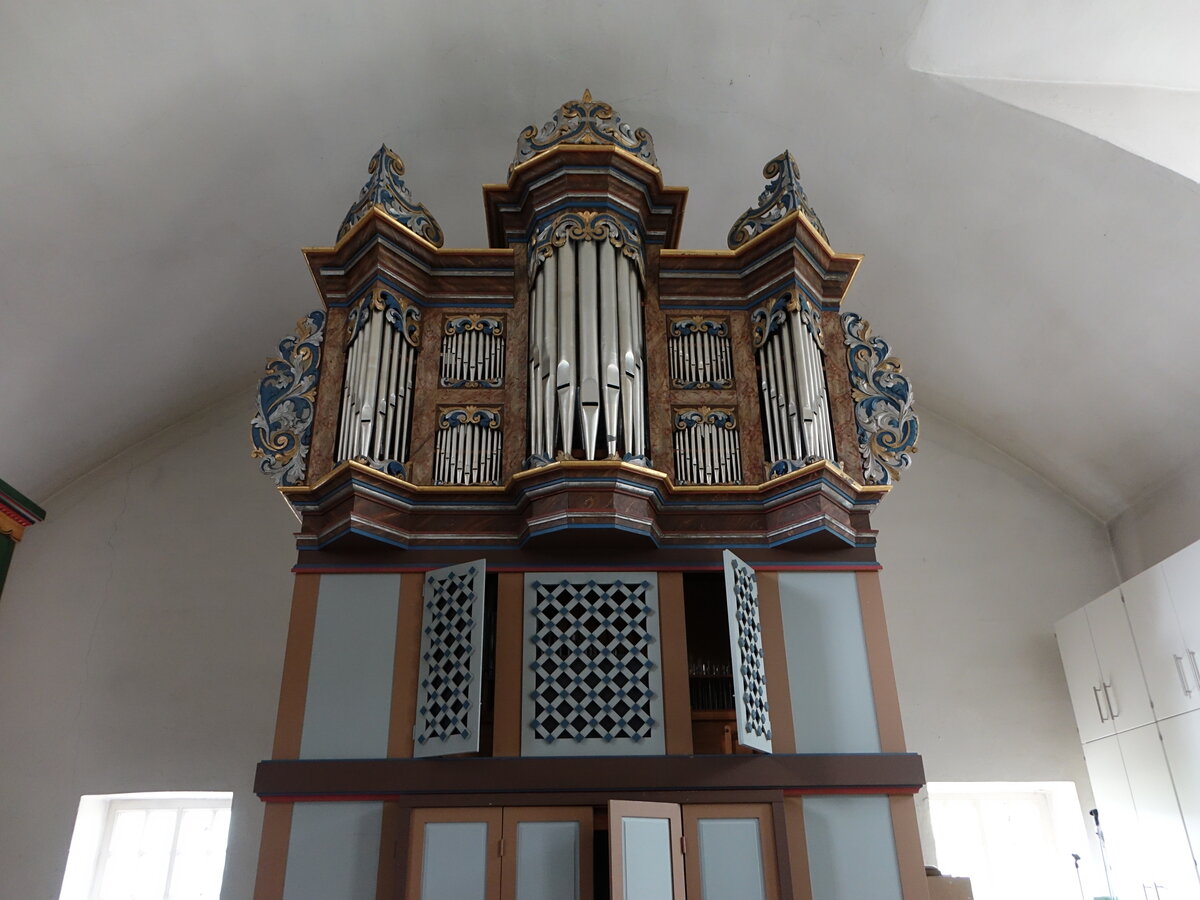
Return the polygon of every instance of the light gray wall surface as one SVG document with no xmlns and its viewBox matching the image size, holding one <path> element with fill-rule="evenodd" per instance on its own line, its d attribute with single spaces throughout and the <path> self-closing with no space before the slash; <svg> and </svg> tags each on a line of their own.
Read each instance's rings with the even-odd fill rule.
<svg viewBox="0 0 1200 900">
<path fill-rule="evenodd" d="M 1200 540 L 1200 466 L 1180 467 L 1176 476 L 1145 495 L 1108 523 L 1111 539 L 1122 581 L 1131 578 L 1185 547 Z"/>
<path fill-rule="evenodd" d="M 270 755 L 292 590 L 294 517 L 248 454 L 249 390 L 139 444 L 45 501 L 47 521 L 27 531 L 0 605 L 0 899 L 57 898 L 80 794 L 152 790 L 233 790 L 234 800 L 225 894 L 226 900 L 246 900 L 251 896 L 263 810 L 251 790 L 256 763 Z"/>
<path fill-rule="evenodd" d="M 234 790 L 235 800 L 224 900 L 248 900 L 253 884 L 262 806 L 250 792 L 256 762 L 269 756 L 290 604 L 295 520 L 247 453 L 248 390 L 138 445 L 44 502 L 48 520 L 30 530 L 17 555 L 0 609 L 0 847 L 1 897 L 56 898 L 80 794 L 171 789 Z M 884 594 L 909 747 L 923 754 L 932 780 L 1086 780 L 1052 628 L 1054 621 L 1116 584 L 1105 528 L 1027 470 L 969 435 L 925 413 L 920 454 L 877 513 Z"/>
<path fill-rule="evenodd" d="M 1057 620 L 1117 584 L 1105 528 L 1033 472 L 936 415 L 922 415 L 920 453 L 872 520 L 878 529 L 882 588 L 908 748 L 923 755 L 929 781 L 1013 780 L 1022 781 L 1073 780 L 1091 796 L 1053 628 Z"/>
</svg>

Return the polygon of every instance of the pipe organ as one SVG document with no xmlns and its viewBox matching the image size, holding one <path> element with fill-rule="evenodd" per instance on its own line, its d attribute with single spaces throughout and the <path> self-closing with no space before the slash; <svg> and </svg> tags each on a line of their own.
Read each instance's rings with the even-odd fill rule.
<svg viewBox="0 0 1200 900">
<path fill-rule="evenodd" d="M 679 249 L 686 189 L 665 185 L 650 135 L 586 93 L 521 135 L 505 182 L 483 187 L 489 247 L 445 248 L 441 226 L 409 190 L 400 156 L 381 147 L 333 245 L 304 250 L 322 299 L 267 365 L 252 422 L 253 453 L 299 517 L 294 591 L 274 747 L 258 770 L 255 790 L 266 803 L 256 900 L 344 897 L 472 900 L 727 897 L 927 900 L 912 795 L 924 781 L 920 758 L 903 744 L 870 515 L 912 460 L 918 434 L 910 384 L 888 345 L 842 303 L 861 257 L 834 251 L 786 152 L 767 163 L 763 195 L 733 223 L 726 250 Z"/>
</svg>

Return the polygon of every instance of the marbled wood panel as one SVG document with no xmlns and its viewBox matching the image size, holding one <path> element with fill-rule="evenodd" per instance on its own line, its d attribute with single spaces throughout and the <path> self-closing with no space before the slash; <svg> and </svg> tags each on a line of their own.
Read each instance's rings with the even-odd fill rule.
<svg viewBox="0 0 1200 900">
<path fill-rule="evenodd" d="M 347 325 L 347 311 L 343 308 L 332 308 L 327 311 L 322 348 L 322 357 L 306 479 L 311 484 L 331 470 L 334 463 L 345 368 Z"/>
<path fill-rule="evenodd" d="M 735 377 L 734 392 L 737 396 L 739 433 L 742 458 L 743 477 L 748 485 L 766 481 L 766 464 L 757 371 L 749 313 L 742 312 L 730 314 L 730 326 L 734 368 L 739 377 Z"/>
<path fill-rule="evenodd" d="M 655 468 L 675 477 L 672 444 L 673 423 L 670 408 L 670 396 L 666 320 L 659 306 L 658 279 L 660 248 L 652 246 L 647 248 L 645 297 L 643 313 L 647 398 L 649 454 Z"/>
<path fill-rule="evenodd" d="M 440 370 L 441 316 L 425 308 L 422 312 L 421 339 L 416 364 L 416 374 L 412 404 L 413 408 L 410 445 L 407 463 L 407 480 L 416 484 L 428 484 L 432 482 L 434 448 L 437 425 L 437 404 L 440 400 L 439 380 Z"/>
<path fill-rule="evenodd" d="M 502 482 L 521 469 L 527 447 L 528 365 L 529 290 L 527 264 L 527 246 L 521 245 L 514 249 L 513 293 L 514 304 L 512 313 L 506 317 L 505 371 L 504 382 L 505 412 L 502 422 L 503 435 Z"/>
<path fill-rule="evenodd" d="M 859 448 L 858 437 L 843 328 L 839 312 L 835 310 L 821 311 L 821 324 L 825 346 L 825 368 L 833 436 L 839 464 L 850 477 L 861 484 L 865 482 L 863 462 Z"/>
</svg>

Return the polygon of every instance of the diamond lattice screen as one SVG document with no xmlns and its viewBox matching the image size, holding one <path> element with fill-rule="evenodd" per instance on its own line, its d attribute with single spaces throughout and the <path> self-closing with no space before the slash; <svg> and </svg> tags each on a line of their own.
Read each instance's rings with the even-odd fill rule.
<svg viewBox="0 0 1200 900">
<path fill-rule="evenodd" d="M 556 574 L 526 577 L 526 652 L 525 656 L 523 754 L 530 755 L 656 754 L 664 752 L 656 582 L 653 574 Z"/>
<path fill-rule="evenodd" d="M 429 572 L 424 582 L 421 645 L 419 661 L 416 723 L 414 729 L 414 756 L 421 757 L 478 751 L 484 626 L 484 590 L 485 560 L 478 561 Z"/>
<path fill-rule="evenodd" d="M 754 570 L 729 551 L 724 551 L 724 558 L 735 702 L 739 742 L 745 746 L 765 752 L 771 752 L 772 744 L 756 576 Z"/>
</svg>

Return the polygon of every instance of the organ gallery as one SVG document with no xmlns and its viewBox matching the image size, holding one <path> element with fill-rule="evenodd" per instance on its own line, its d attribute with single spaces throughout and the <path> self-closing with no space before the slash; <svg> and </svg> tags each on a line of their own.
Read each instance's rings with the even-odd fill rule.
<svg viewBox="0 0 1200 900">
<path fill-rule="evenodd" d="M 679 248 L 687 189 L 665 185 L 651 136 L 587 94 L 522 132 L 504 181 L 482 188 L 489 247 L 450 249 L 432 211 L 414 197 L 402 159 L 385 145 L 369 160 L 368 179 L 330 246 L 304 250 L 321 302 L 280 345 L 258 388 L 253 451 L 297 515 L 295 584 L 273 754 L 259 765 L 255 790 L 266 805 L 256 899 L 352 897 L 446 900 L 637 898 L 822 898 L 833 867 L 854 867 L 870 897 L 928 898 L 912 797 L 925 781 L 920 758 L 904 747 L 870 516 L 910 462 L 918 434 L 910 385 L 886 343 L 842 304 L 862 257 L 834 251 L 787 151 L 766 163 L 762 195 L 730 226 L 727 250 Z"/>
</svg>

